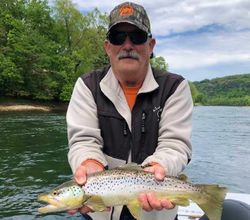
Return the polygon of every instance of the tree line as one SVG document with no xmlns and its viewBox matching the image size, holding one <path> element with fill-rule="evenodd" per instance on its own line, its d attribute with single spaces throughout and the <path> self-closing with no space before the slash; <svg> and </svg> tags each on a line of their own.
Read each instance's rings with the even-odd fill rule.
<svg viewBox="0 0 250 220">
<path fill-rule="evenodd" d="M 190 85 L 194 102 L 198 105 L 213 105 L 236 106 L 250 106 L 250 74 L 238 74 L 240 75 L 235 75 L 218 78 L 213 79 L 209 80 L 208 79 L 197 82 L 190 82 Z"/>
<path fill-rule="evenodd" d="M 108 14 L 102 13 L 97 9 L 87 13 L 81 13 L 71 0 L 55 0 L 51 7 L 46 0 L 0 0 L 0 96 L 20 97 L 38 100 L 53 100 L 68 101 L 71 95 L 74 84 L 77 78 L 82 74 L 110 63 L 103 48 L 103 43 L 106 37 L 106 33 L 108 22 Z M 163 57 L 157 57 L 152 60 L 152 64 L 158 68 L 167 69 L 167 65 Z"/>
</svg>

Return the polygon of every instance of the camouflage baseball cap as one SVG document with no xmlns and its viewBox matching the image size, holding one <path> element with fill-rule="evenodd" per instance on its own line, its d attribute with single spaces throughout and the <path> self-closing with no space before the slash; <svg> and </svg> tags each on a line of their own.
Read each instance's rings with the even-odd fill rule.
<svg viewBox="0 0 250 220">
<path fill-rule="evenodd" d="M 146 12 L 144 8 L 140 5 L 130 2 L 126 2 L 117 6 L 110 12 L 109 19 L 109 25 L 108 30 L 109 32 L 111 28 L 120 23 L 129 23 L 135 25 L 135 26 L 149 34 L 151 33 L 150 24 L 150 22 Z"/>
</svg>

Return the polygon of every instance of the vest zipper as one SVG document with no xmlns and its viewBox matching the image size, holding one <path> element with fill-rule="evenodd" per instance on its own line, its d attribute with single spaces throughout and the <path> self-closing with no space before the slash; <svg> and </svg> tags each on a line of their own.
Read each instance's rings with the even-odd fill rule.
<svg viewBox="0 0 250 220">
<path fill-rule="evenodd" d="M 127 125 L 126 121 L 124 121 L 123 126 L 123 135 L 126 136 L 127 136 L 128 132 L 127 129 Z"/>
<path fill-rule="evenodd" d="M 146 132 L 145 123 L 146 118 L 146 114 L 143 110 L 142 114 L 142 118 L 141 127 L 141 133 L 145 133 Z"/>
</svg>

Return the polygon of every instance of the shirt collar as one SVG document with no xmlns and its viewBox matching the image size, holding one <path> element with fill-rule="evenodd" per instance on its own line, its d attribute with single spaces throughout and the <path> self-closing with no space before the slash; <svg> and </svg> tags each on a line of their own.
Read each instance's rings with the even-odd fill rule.
<svg viewBox="0 0 250 220">
<path fill-rule="evenodd" d="M 100 83 L 101 89 L 104 89 L 105 91 L 109 90 L 114 92 L 114 91 L 118 92 L 115 94 L 117 94 L 122 91 L 118 81 L 115 76 L 113 71 L 112 67 L 111 67 L 106 75 L 101 81 Z M 159 86 L 154 77 L 151 65 L 149 64 L 148 70 L 145 78 L 141 87 L 139 91 L 139 93 L 147 93 L 153 91 L 159 87 Z"/>
</svg>

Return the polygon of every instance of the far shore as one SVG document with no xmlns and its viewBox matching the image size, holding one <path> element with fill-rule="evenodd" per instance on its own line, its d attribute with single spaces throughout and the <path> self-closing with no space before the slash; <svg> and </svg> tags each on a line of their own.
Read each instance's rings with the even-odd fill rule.
<svg viewBox="0 0 250 220">
<path fill-rule="evenodd" d="M 0 101 L 0 112 L 19 112 L 32 111 L 45 112 L 49 112 L 58 111 L 65 112 L 67 108 L 68 103 L 55 103 L 51 104 L 33 103 L 1 103 Z"/>
<path fill-rule="evenodd" d="M 46 106 L 40 106 L 28 105 L 24 104 L 26 105 L 19 104 L 21 105 L 0 105 L 0 112 L 4 112 L 17 111 L 36 111 L 49 112 L 53 110 L 50 107 Z"/>
</svg>

